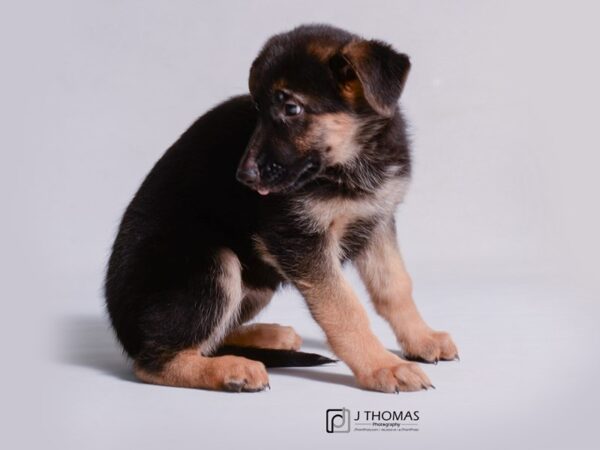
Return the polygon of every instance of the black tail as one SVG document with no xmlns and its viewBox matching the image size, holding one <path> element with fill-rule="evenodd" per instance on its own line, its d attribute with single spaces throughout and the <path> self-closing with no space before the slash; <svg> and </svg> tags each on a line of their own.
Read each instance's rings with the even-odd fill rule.
<svg viewBox="0 0 600 450">
<path fill-rule="evenodd" d="M 265 366 L 270 368 L 281 367 L 298 367 L 315 366 L 324 364 L 337 362 L 337 361 L 318 354 L 312 353 L 301 352 L 290 350 L 271 349 L 261 348 L 225 345 L 219 348 L 213 355 L 218 356 L 230 355 L 246 357 L 250 359 L 262 362 Z"/>
</svg>

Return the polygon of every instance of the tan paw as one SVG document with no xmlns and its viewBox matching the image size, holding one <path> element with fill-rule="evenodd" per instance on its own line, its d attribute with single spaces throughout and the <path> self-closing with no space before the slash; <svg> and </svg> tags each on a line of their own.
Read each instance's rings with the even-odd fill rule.
<svg viewBox="0 0 600 450">
<path fill-rule="evenodd" d="M 222 389 L 227 391 L 236 392 L 255 392 L 263 390 L 269 386 L 269 381 L 267 372 L 263 363 L 239 357 L 232 357 L 236 359 L 230 363 L 223 366 L 221 374 L 222 378 Z"/>
<path fill-rule="evenodd" d="M 357 381 L 363 388 L 373 390 L 389 393 L 396 393 L 402 391 L 417 391 L 434 387 L 428 377 L 416 363 L 407 362 L 399 359 L 394 365 L 387 367 L 381 367 L 362 374 L 357 375 Z"/>
<path fill-rule="evenodd" d="M 298 350 L 302 344 L 302 340 L 292 327 L 275 324 L 266 324 L 258 323 L 240 327 L 232 332 L 225 340 L 225 344 L 255 347 L 262 348 L 290 350 Z"/>
<path fill-rule="evenodd" d="M 445 332 L 439 332 L 431 330 L 424 330 L 418 332 L 408 333 L 404 339 L 399 339 L 400 343 L 407 358 L 412 359 L 420 360 L 432 363 L 436 363 L 440 360 L 451 360 L 458 359 L 458 353 L 457 348 L 449 334 Z"/>
</svg>

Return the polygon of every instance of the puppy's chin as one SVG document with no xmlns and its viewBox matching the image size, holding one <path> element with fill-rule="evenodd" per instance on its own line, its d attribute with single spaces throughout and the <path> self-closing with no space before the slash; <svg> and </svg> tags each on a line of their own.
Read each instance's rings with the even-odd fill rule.
<svg viewBox="0 0 600 450">
<path fill-rule="evenodd" d="M 319 175 L 322 169 L 322 164 L 320 158 L 314 157 L 308 157 L 302 164 L 295 168 L 282 180 L 278 180 L 273 183 L 260 183 L 254 188 L 260 195 L 279 194 L 285 194 L 294 192 L 299 190 Z"/>
</svg>

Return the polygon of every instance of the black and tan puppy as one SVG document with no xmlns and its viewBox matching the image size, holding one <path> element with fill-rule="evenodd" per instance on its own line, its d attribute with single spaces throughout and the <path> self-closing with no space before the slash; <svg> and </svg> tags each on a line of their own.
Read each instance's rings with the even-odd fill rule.
<svg viewBox="0 0 600 450">
<path fill-rule="evenodd" d="M 380 41 L 367 40 L 330 26 L 304 26 L 270 38 L 252 65 L 249 81 L 250 95 L 236 97 L 214 108 L 195 122 L 155 165 L 125 212 L 110 258 L 105 289 L 108 309 L 116 334 L 133 361 L 136 375 L 143 381 L 165 385 L 245 391 L 263 390 L 269 383 L 265 365 L 317 364 L 328 360 L 315 355 L 296 352 L 302 341 L 291 328 L 270 324 L 243 325 L 267 304 L 281 283 L 291 283 L 303 294 L 312 315 L 324 331 L 334 353 L 350 367 L 361 387 L 385 392 L 412 391 L 430 387 L 430 381 L 417 364 L 402 359 L 385 349 L 370 329 L 366 313 L 341 271 L 344 261 L 354 261 L 377 310 L 390 324 L 407 356 L 431 362 L 454 359 L 458 352 L 448 333 L 433 331 L 421 318 L 411 296 L 411 283 L 397 247 L 393 213 L 405 192 L 410 176 L 410 157 L 404 121 L 397 104 L 410 68 L 409 58 Z"/>
</svg>

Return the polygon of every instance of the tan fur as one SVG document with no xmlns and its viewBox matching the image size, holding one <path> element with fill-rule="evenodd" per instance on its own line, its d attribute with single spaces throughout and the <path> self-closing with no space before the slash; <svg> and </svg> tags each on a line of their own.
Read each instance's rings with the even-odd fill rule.
<svg viewBox="0 0 600 450">
<path fill-rule="evenodd" d="M 323 62 L 327 61 L 337 50 L 336 46 L 332 45 L 328 45 L 319 40 L 320 41 L 312 41 L 308 43 L 307 48 L 307 53 L 308 53 L 316 57 Z"/>
<path fill-rule="evenodd" d="M 242 293 L 241 270 L 241 264 L 236 254 L 232 251 L 228 249 L 224 249 L 220 251 L 218 256 L 221 264 L 221 273 L 219 277 L 219 282 L 226 295 L 230 299 L 241 299 Z"/>
<path fill-rule="evenodd" d="M 215 328 L 209 339 L 202 343 L 202 352 L 206 354 L 215 348 L 221 341 L 231 326 L 236 322 L 239 309 L 243 296 L 241 273 L 241 264 L 234 252 L 228 249 L 222 249 L 218 255 L 220 263 L 220 272 L 218 275 L 217 280 L 226 297 L 223 301 L 226 306 L 220 321 Z"/>
<path fill-rule="evenodd" d="M 222 389 L 239 391 L 244 390 L 252 391 L 261 390 L 268 386 L 268 377 L 265 366 L 259 362 L 236 356 L 206 357 L 201 355 L 198 348 L 190 348 L 179 353 L 166 365 L 160 373 L 150 373 L 136 366 L 133 370 L 139 379 L 148 383 L 180 387 L 222 390 Z"/>
<path fill-rule="evenodd" d="M 433 331 L 424 321 L 418 311 L 412 296 L 412 284 L 411 279 L 405 268 L 395 240 L 395 233 L 387 225 L 377 230 L 368 248 L 356 261 L 357 268 L 369 292 L 377 312 L 388 321 L 393 329 L 400 344 L 407 355 L 429 361 L 436 361 L 442 359 L 454 359 L 457 355 L 456 347 L 447 333 Z"/>
<path fill-rule="evenodd" d="M 276 324 L 256 323 L 242 326 L 232 331 L 225 339 L 224 343 L 228 345 L 248 346 L 252 347 L 276 349 L 297 350 L 301 347 L 302 340 L 292 327 Z"/>
<path fill-rule="evenodd" d="M 287 277 L 274 256 L 269 252 L 264 242 L 258 235 L 254 235 L 253 238 L 254 246 L 258 254 L 262 260 L 274 268 L 283 278 L 287 279 Z"/>
<path fill-rule="evenodd" d="M 359 79 L 353 79 L 344 83 L 341 87 L 340 93 L 344 98 L 348 104 L 354 107 L 352 108 L 358 109 L 360 105 L 366 101 L 363 86 Z"/>
<path fill-rule="evenodd" d="M 347 44 L 342 50 L 343 55 L 347 58 L 352 61 L 360 61 L 369 58 L 371 45 L 369 42 L 362 39 L 354 39 Z"/>
<path fill-rule="evenodd" d="M 356 136 L 360 123 L 356 118 L 346 113 L 330 113 L 319 115 L 315 123 L 316 131 L 324 140 L 324 142 L 330 151 L 325 155 L 330 165 L 347 163 L 353 159 L 358 153 L 360 148 L 356 141 Z"/>
<path fill-rule="evenodd" d="M 271 86 L 271 91 L 273 92 L 277 90 L 280 90 L 285 91 L 287 88 L 287 84 L 285 80 L 286 79 L 279 79 L 275 81 L 274 81 L 272 85 Z"/>
<path fill-rule="evenodd" d="M 360 385 L 364 388 L 386 392 L 419 390 L 431 386 L 428 378 L 417 365 L 404 361 L 384 348 L 371 330 L 366 313 L 350 286 L 343 276 L 340 265 L 332 260 L 332 271 L 305 285 L 298 286 L 306 299 L 312 314 L 324 331 L 332 349 L 351 369 Z"/>
<path fill-rule="evenodd" d="M 306 225 L 316 232 L 322 232 L 330 228 L 339 239 L 348 224 L 359 219 L 377 216 L 387 216 L 392 214 L 396 206 L 403 198 L 408 186 L 408 179 L 394 178 L 385 183 L 378 191 L 374 198 L 364 199 L 337 198 L 325 199 L 315 199 L 311 197 L 301 199 L 302 204 L 298 206 L 308 210 Z"/>
</svg>

